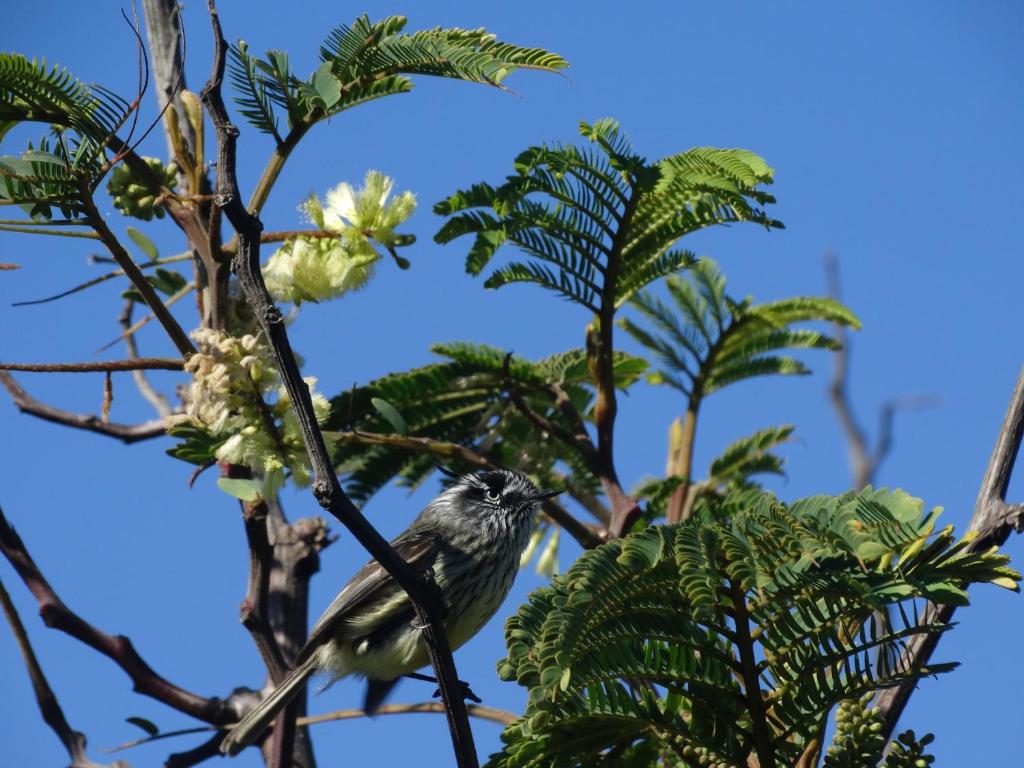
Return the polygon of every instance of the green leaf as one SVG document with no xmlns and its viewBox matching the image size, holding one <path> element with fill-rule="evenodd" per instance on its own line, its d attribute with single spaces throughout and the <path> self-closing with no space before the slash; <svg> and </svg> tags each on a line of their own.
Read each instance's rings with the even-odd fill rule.
<svg viewBox="0 0 1024 768">
<path fill-rule="evenodd" d="M 252 479 L 243 479 L 222 477 L 217 480 L 218 487 L 227 494 L 245 502 L 255 502 L 262 498 L 263 485 L 260 481 Z"/>
<path fill-rule="evenodd" d="M 138 727 L 144 731 L 150 736 L 157 736 L 159 733 L 159 728 L 153 722 L 141 717 L 134 716 L 126 718 L 126 722 L 127 722 Z"/>
<path fill-rule="evenodd" d="M 387 421 L 398 434 L 405 436 L 409 434 L 408 426 L 401 414 L 392 404 L 381 398 L 375 397 L 371 399 L 371 404 L 378 413 L 387 420 Z"/>
<path fill-rule="evenodd" d="M 332 64 L 326 61 L 315 71 L 310 81 L 310 85 L 321 107 L 326 110 L 330 110 L 340 101 L 342 85 L 338 78 L 331 71 Z"/>
<path fill-rule="evenodd" d="M 159 252 L 153 241 L 141 231 L 133 227 L 126 227 L 126 233 L 131 239 L 147 257 L 151 261 L 159 259 Z"/>
</svg>

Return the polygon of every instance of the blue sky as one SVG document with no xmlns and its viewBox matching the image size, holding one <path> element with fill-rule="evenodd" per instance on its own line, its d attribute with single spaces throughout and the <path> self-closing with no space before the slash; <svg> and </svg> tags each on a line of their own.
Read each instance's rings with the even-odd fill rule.
<svg viewBox="0 0 1024 768">
<path fill-rule="evenodd" d="M 509 80 L 513 95 L 467 84 L 419 79 L 413 93 L 360 108 L 314 131 L 289 163 L 263 215 L 268 230 L 299 226 L 298 201 L 379 168 L 419 197 L 409 273 L 383 264 L 370 288 L 340 302 L 308 308 L 290 331 L 310 373 L 330 395 L 381 374 L 430 362 L 431 343 L 454 340 L 485 341 L 533 358 L 581 345 L 586 318 L 577 308 L 527 286 L 490 292 L 463 271 L 464 243 L 436 247 L 432 203 L 467 183 L 503 178 L 519 150 L 539 141 L 575 140 L 577 121 L 615 116 L 641 152 L 654 159 L 696 145 L 748 148 L 762 154 L 777 171 L 775 215 L 788 229 L 770 233 L 751 227 L 712 230 L 689 239 L 689 248 L 718 258 L 734 293 L 763 300 L 824 291 L 822 255 L 831 249 L 841 257 L 844 298 L 864 322 L 853 343 L 853 389 L 859 416 L 873 433 L 880 404 L 894 396 L 928 394 L 942 399 L 939 407 L 898 416 L 894 449 L 878 479 L 946 508 L 945 521 L 965 525 L 1023 354 L 1018 305 L 1024 274 L 1020 221 L 1024 106 L 1021 51 L 1024 11 L 1017 2 L 810 4 L 596 3 L 326 4 L 224 3 L 221 12 L 228 39 L 244 37 L 254 49 L 284 48 L 300 74 L 314 69 L 318 44 L 329 29 L 361 12 L 410 14 L 409 30 L 438 25 L 486 28 L 507 41 L 556 50 L 572 63 L 565 77 L 520 72 Z M 259 659 L 236 615 L 245 586 L 246 553 L 237 509 L 206 476 L 189 492 L 189 467 L 165 457 L 166 439 L 133 447 L 26 418 L 0 397 L 3 508 L 66 603 L 105 630 L 126 633 L 156 671 L 208 696 L 261 682 Z M 1013 765 L 1020 759 L 1015 739 L 997 736 L 1017 726 L 1023 675 L 1004 642 L 1024 631 L 1021 597 L 994 588 L 978 589 L 937 655 L 964 665 L 940 681 L 924 681 L 900 725 L 937 733 L 939 764 Z M 10 302 L 47 295 L 96 275 L 90 242 L 0 234 L 0 259 L 23 267 L 0 275 L 0 359 L 14 361 L 84 361 L 117 333 L 118 285 L 39 307 L 11 308 Z M 732 439 L 769 424 L 795 422 L 799 440 L 786 448 L 789 479 L 771 486 L 784 498 L 844 490 L 850 483 L 844 443 L 824 393 L 830 360 L 818 354 L 812 378 L 744 384 L 707 402 L 695 462 L 701 468 Z M 40 624 L 33 602 L 5 562 L 0 577 L 13 595 L 69 721 L 90 738 L 91 755 L 139 734 L 123 718 L 142 715 L 168 730 L 191 721 L 131 692 L 126 677 L 106 659 Z M 44 57 L 127 95 L 134 89 L 133 43 L 115 5 L 64 2 L 4 8 L 0 48 Z M 450 746 L 442 717 L 417 715 L 318 726 L 315 743 L 321 763 L 450 764 Z M 39 717 L 9 632 L 0 629 L 0 762 L 12 765 L 61 765 L 62 748 Z M 667 424 L 683 407 L 670 393 L 641 385 L 620 405 L 618 471 L 627 484 L 663 471 Z M 519 709 L 524 691 L 496 680 L 494 664 L 504 651 L 497 619 L 456 655 L 460 673 L 491 706 Z M 102 377 L 24 376 L 18 380 L 36 396 L 74 410 L 98 410 Z M 316 616 L 366 557 L 343 531 L 313 583 L 310 611 Z M 386 536 L 399 532 L 438 487 L 433 480 L 414 494 L 388 488 L 365 509 Z M 200 2 L 186 8 L 191 87 L 198 91 L 208 74 L 209 30 Z M 271 146 L 267 138 L 245 128 L 240 146 L 242 188 L 250 188 Z M 118 379 L 113 418 L 127 422 L 151 417 L 126 378 Z M 313 712 L 352 706 L 362 697 L 359 685 L 343 682 L 312 702 Z M 180 738 L 126 754 L 135 765 L 152 765 L 195 742 Z M 162 221 L 146 229 L 166 255 L 181 250 L 174 226 Z M 542 579 L 525 570 L 500 616 L 508 615 Z M 484 757 L 499 746 L 497 726 L 474 723 L 479 752 Z M 292 518 L 318 511 L 309 494 L 288 494 L 284 501 Z M 172 353 L 155 327 L 140 337 L 144 354 Z M 392 700 L 423 700 L 432 688 L 409 680 Z M 157 131 L 143 149 L 163 154 L 163 140 Z M 1007 550 L 1024 562 L 1024 547 L 1012 539 Z M 168 374 L 152 378 L 170 389 L 180 379 Z M 178 316 L 194 325 L 194 310 L 183 305 Z M 1019 477 L 1010 498 L 1024 496 Z"/>
</svg>

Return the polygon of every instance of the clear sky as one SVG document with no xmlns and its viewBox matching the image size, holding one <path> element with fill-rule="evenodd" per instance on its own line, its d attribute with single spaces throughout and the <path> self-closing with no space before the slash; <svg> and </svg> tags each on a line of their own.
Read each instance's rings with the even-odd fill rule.
<svg viewBox="0 0 1024 768">
<path fill-rule="evenodd" d="M 652 159 L 697 145 L 747 148 L 762 154 L 777 171 L 775 214 L 788 228 L 770 234 L 753 227 L 713 230 L 690 239 L 689 247 L 719 259 L 734 294 L 770 299 L 824 291 L 822 255 L 832 249 L 841 257 L 844 297 L 865 323 L 853 346 L 853 388 L 858 412 L 873 434 L 880 403 L 897 395 L 936 395 L 939 407 L 898 416 L 894 449 L 878 478 L 946 508 L 944 521 L 965 525 L 1023 354 L 1019 304 L 1024 275 L 1021 226 L 1024 7 L 1015 2 L 791 3 L 584 3 L 222 3 L 227 38 L 243 37 L 254 49 L 284 48 L 300 74 L 315 68 L 317 46 L 330 28 L 365 10 L 373 17 L 407 12 L 411 29 L 441 25 L 486 28 L 509 42 L 547 47 L 570 60 L 567 77 L 520 72 L 508 80 L 514 95 L 463 83 L 418 80 L 413 93 L 365 106 L 316 129 L 291 160 L 264 214 L 268 229 L 297 227 L 302 197 L 377 168 L 417 194 L 421 206 L 408 227 L 419 236 L 409 273 L 383 263 L 371 288 L 344 301 L 308 308 L 291 331 L 295 344 L 328 395 L 385 373 L 428 363 L 430 343 L 473 339 L 536 357 L 581 345 L 586 318 L 574 307 L 528 286 L 489 292 L 463 271 L 464 242 L 438 248 L 430 239 L 440 223 L 429 207 L 459 186 L 503 178 L 520 149 L 544 140 L 575 140 L 578 120 L 615 116 L 641 152 Z M 59 593 L 71 607 L 106 631 L 126 633 L 153 668 L 189 689 L 211 696 L 262 683 L 258 657 L 236 615 L 245 587 L 246 553 L 237 507 L 206 476 L 189 492 L 189 466 L 164 457 L 168 439 L 134 447 L 29 419 L 0 397 L 1 504 Z M 1016 594 L 980 588 L 937 654 L 964 664 L 941 681 L 925 681 L 900 725 L 935 733 L 940 765 L 1019 766 L 1018 730 L 1024 676 L 1013 646 L 1024 631 L 1024 605 Z M 0 261 L 22 264 L 20 271 L 0 273 L 0 360 L 84 361 L 116 334 L 120 286 L 109 285 L 55 304 L 13 309 L 9 304 L 71 287 L 103 269 L 87 264 L 92 242 L 0 234 Z M 786 448 L 790 478 L 772 486 L 783 498 L 846 490 L 850 482 L 844 443 L 824 393 L 830 360 L 818 354 L 813 378 L 741 385 L 709 401 L 698 442 L 697 468 L 734 438 L 773 423 L 795 422 L 799 440 Z M 71 724 L 90 737 L 91 755 L 140 734 L 123 718 L 142 715 L 168 731 L 193 722 L 131 691 L 127 678 L 107 659 L 39 623 L 33 601 L 5 561 L 0 569 Z M 116 3 L 7 3 L 0 17 L 0 48 L 44 57 L 127 95 L 134 90 L 134 49 Z M 322 764 L 450 766 L 450 744 L 441 716 L 411 715 L 317 726 L 316 748 Z M 40 719 L 9 632 L 0 627 L 0 765 L 63 765 L 62 747 Z M 640 384 L 620 407 L 618 462 L 626 484 L 663 471 L 666 425 L 683 407 L 672 395 Z M 525 691 L 496 679 L 493 666 L 504 650 L 498 619 L 456 655 L 460 673 L 490 705 L 519 710 Z M 70 409 L 97 411 L 103 377 L 24 376 L 18 379 L 35 395 Z M 313 583 L 310 611 L 316 616 L 366 557 L 342 530 Z M 387 536 L 400 531 L 438 488 L 433 480 L 413 495 L 390 488 L 371 501 L 366 512 Z M 188 3 L 189 85 L 198 92 L 209 71 L 209 30 L 201 2 Z M 240 183 L 250 189 L 271 142 L 244 128 Z M 118 378 L 113 418 L 127 422 L 151 417 L 126 378 Z M 182 737 L 125 754 L 134 765 L 152 765 L 199 742 Z M 314 713 L 358 704 L 361 687 L 347 681 L 312 701 Z M 165 221 L 146 229 L 166 255 L 181 250 L 175 229 Z M 500 615 L 507 616 L 542 579 L 526 570 Z M 473 723 L 483 757 L 499 746 L 497 726 Z M 318 511 L 309 494 L 289 494 L 284 501 L 292 518 Z M 140 337 L 145 355 L 173 352 L 154 327 Z M 391 700 L 422 701 L 433 687 L 408 681 Z M 1024 547 L 1014 538 L 1007 550 L 1024 563 Z M 144 148 L 162 154 L 159 130 Z M 239 758 L 237 765 L 257 765 L 254 754 Z M 1024 499 L 1020 477 L 1010 497 Z M 153 377 L 170 388 L 180 377 Z"/>
</svg>

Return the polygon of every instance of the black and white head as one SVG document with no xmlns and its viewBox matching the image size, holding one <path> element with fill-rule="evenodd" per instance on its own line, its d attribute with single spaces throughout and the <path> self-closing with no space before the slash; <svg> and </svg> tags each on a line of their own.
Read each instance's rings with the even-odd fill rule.
<svg viewBox="0 0 1024 768">
<path fill-rule="evenodd" d="M 448 515 L 457 516 L 462 524 L 509 529 L 529 526 L 538 504 L 562 492 L 557 490 L 539 490 L 524 473 L 501 469 L 495 469 L 481 472 L 455 476 L 455 482 L 432 502 L 428 509 L 451 519 Z"/>
</svg>

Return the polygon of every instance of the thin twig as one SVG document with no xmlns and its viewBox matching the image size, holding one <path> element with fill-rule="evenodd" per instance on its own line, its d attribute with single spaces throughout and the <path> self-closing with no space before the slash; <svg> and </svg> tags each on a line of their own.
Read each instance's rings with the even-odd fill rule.
<svg viewBox="0 0 1024 768">
<path fill-rule="evenodd" d="M 180 359 L 168 358 L 135 358 L 124 360 L 72 363 L 0 363 L 0 371 L 39 372 L 47 373 L 58 372 L 73 372 L 77 373 L 94 372 L 110 372 L 148 370 L 160 370 L 179 371 L 183 369 L 184 361 Z"/>
<path fill-rule="evenodd" d="M 0 231 L 18 233 L 24 233 L 38 235 L 42 235 L 99 240 L 101 236 L 92 232 L 79 232 L 38 227 L 0 225 Z"/>
<path fill-rule="evenodd" d="M 151 405 L 156 411 L 159 418 L 168 419 L 172 414 L 172 409 L 168 398 L 152 386 L 143 370 L 133 370 L 132 377 L 138 391 Z M 133 299 L 129 298 L 125 302 L 122 312 L 118 319 L 120 325 L 125 331 L 130 326 L 135 303 Z M 136 360 L 140 359 L 136 340 L 134 335 L 129 334 L 125 336 L 125 347 L 130 360 Z"/>
<path fill-rule="evenodd" d="M 496 465 L 488 459 L 470 448 L 454 443 L 423 437 L 355 431 L 347 432 L 323 432 L 324 436 L 339 442 L 366 445 L 380 445 L 434 455 L 440 458 L 450 460 L 454 459 L 478 468 L 494 468 Z"/>
<path fill-rule="evenodd" d="M 1020 371 L 993 449 L 967 530 L 976 534 L 964 553 L 978 553 L 1003 544 L 1013 530 L 1021 531 L 1024 526 L 1024 504 L 1007 504 L 1006 496 L 1010 480 L 1024 436 L 1024 366 Z M 915 689 L 913 681 L 882 691 L 875 703 L 879 710 L 884 723 L 883 734 L 887 741 L 891 739 L 899 719 Z M 905 654 L 908 669 L 919 669 L 927 664 L 943 633 L 928 632 L 916 636 L 907 642 Z M 922 616 L 922 624 L 948 624 L 956 609 L 953 605 L 937 605 L 928 602 Z"/>
<path fill-rule="evenodd" d="M 100 237 L 120 267 L 125 273 L 163 327 L 179 352 L 187 359 L 197 351 L 186 333 L 157 294 L 156 290 L 143 274 L 128 252 L 112 232 L 99 212 L 87 186 L 83 183 L 80 187 L 83 208 L 93 229 Z"/>
<path fill-rule="evenodd" d="M 220 756 L 219 747 L 226 733 L 218 732 L 209 739 L 193 749 L 183 752 L 170 754 L 164 763 L 164 768 L 190 768 L 212 758 Z"/>
<path fill-rule="evenodd" d="M 125 274 L 124 270 L 118 269 L 96 277 L 63 292 L 39 299 L 12 303 L 11 307 L 31 306 L 51 302 L 71 295 Z M 138 264 L 139 269 L 144 269 L 165 264 L 190 260 L 193 258 L 191 253 L 184 253 L 160 259 L 156 259 Z"/>
<path fill-rule="evenodd" d="M 74 730 L 67 721 L 54 692 L 49 684 L 34 652 L 27 634 L 14 605 L 4 585 L 0 581 L 0 604 L 11 629 L 27 670 L 42 717 L 58 737 L 71 759 L 71 768 L 99 768 L 98 764 L 90 761 L 86 753 L 86 739 L 83 734 Z"/>
<path fill-rule="evenodd" d="M 232 719 L 232 714 L 219 699 L 202 697 L 173 684 L 158 674 L 142 659 L 128 638 L 122 635 L 109 635 L 90 624 L 70 609 L 59 597 L 36 565 L 20 537 L 10 525 L 0 508 L 0 551 L 13 567 L 39 604 L 41 618 L 48 627 L 58 629 L 111 659 L 130 677 L 136 692 L 148 696 L 192 717 L 216 725 L 224 724 Z"/>
<path fill-rule="evenodd" d="M 161 436 L 166 432 L 165 420 L 159 419 L 131 425 L 108 422 L 104 423 L 99 416 L 92 414 L 79 414 L 59 409 L 37 400 L 28 394 L 8 373 L 0 371 L 0 384 L 7 390 L 16 406 L 24 413 L 62 425 L 94 432 L 119 439 L 126 443 L 132 443 Z"/>
<path fill-rule="evenodd" d="M 504 385 L 510 400 L 519 412 L 541 430 L 558 439 L 572 449 L 579 451 L 593 473 L 600 476 L 602 468 L 598 452 L 580 421 L 575 434 L 570 432 L 543 415 L 533 410 L 519 391 L 510 373 L 512 353 L 508 352 L 504 358 L 502 370 Z M 571 404 L 566 396 L 565 400 Z"/>
<path fill-rule="evenodd" d="M 840 348 L 834 352 L 834 365 L 829 387 L 829 395 L 847 442 L 854 488 L 859 490 L 874 483 L 879 469 L 891 451 L 893 440 L 893 428 L 895 413 L 902 411 L 935 407 L 940 400 L 934 395 L 911 396 L 889 399 L 880 407 L 877 439 L 874 449 L 870 448 L 866 432 L 857 421 L 849 394 L 850 334 L 845 326 L 835 323 L 832 331 L 840 343 Z M 825 270 L 829 296 L 838 301 L 841 295 L 837 257 L 832 252 L 825 255 Z"/>
<path fill-rule="evenodd" d="M 135 334 L 156 317 L 155 313 L 151 312 L 144 316 L 129 328 L 123 331 L 121 335 L 105 344 L 95 351 L 102 352 L 115 345 L 124 338 Z M 196 287 L 196 281 L 191 281 L 184 286 L 177 292 L 168 298 L 164 305 L 167 309 L 192 292 Z"/>
<path fill-rule="evenodd" d="M 460 768 L 475 768 L 478 764 L 467 714 L 443 622 L 440 594 L 430 572 L 418 576 L 395 552 L 381 535 L 366 520 L 344 492 L 335 474 L 314 414 L 309 390 L 301 376 L 289 343 L 283 316 L 274 304 L 263 282 L 259 261 L 259 237 L 262 227 L 258 216 L 249 212 L 243 204 L 236 176 L 236 141 L 239 129 L 230 122 L 221 94 L 227 47 L 214 3 L 210 0 L 209 11 L 214 37 L 214 61 L 210 79 L 202 91 L 202 98 L 215 126 L 218 141 L 217 184 L 217 205 L 222 208 L 236 231 L 238 247 L 233 263 L 242 290 L 272 349 L 283 380 L 287 388 L 314 472 L 313 492 L 320 504 L 342 522 L 410 597 L 423 627 L 422 636 L 429 650 L 444 701 L 457 761 Z"/>
<path fill-rule="evenodd" d="M 445 714 L 445 708 L 441 702 L 429 702 L 388 704 L 382 705 L 375 710 L 372 716 L 420 713 Z M 164 739 L 222 730 L 215 727 L 205 726 L 164 732 L 133 740 L 103 751 L 107 753 L 114 753 Z M 346 709 L 317 715 L 297 718 L 296 723 L 300 727 L 352 719 L 358 719 L 371 716 L 363 709 Z M 470 716 L 505 726 L 516 720 L 518 716 L 511 712 L 477 704 L 467 704 L 467 711 Z M 225 730 L 231 726 L 223 726 Z"/>
</svg>

